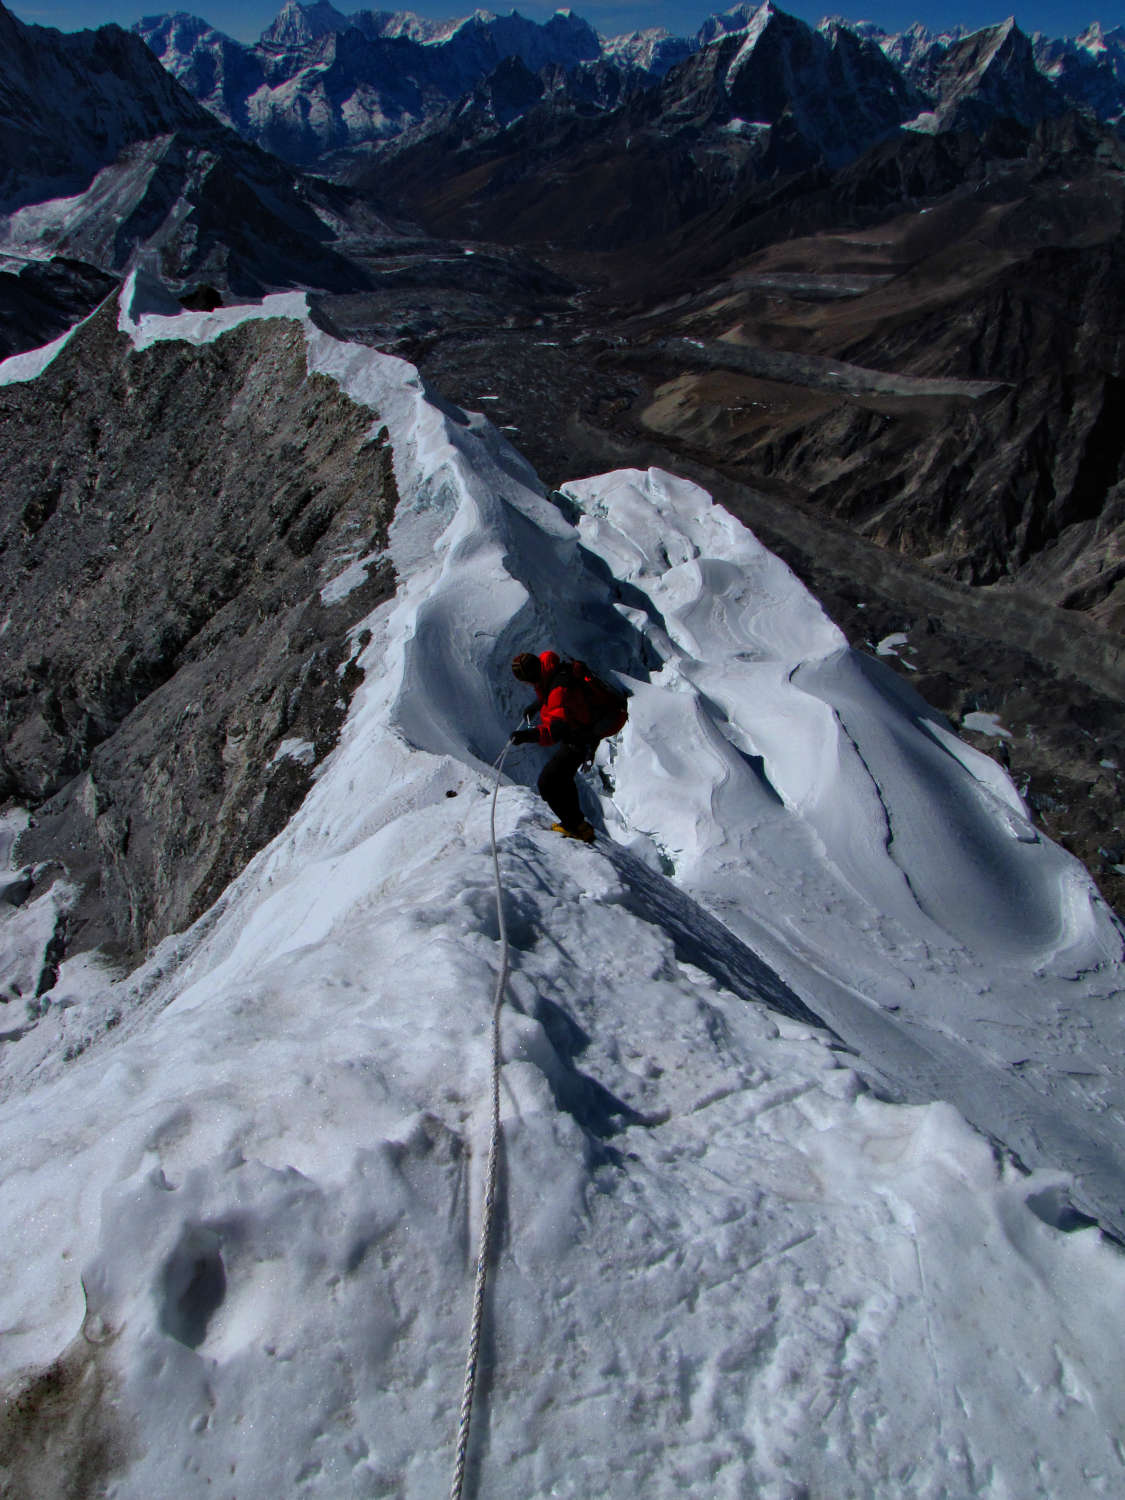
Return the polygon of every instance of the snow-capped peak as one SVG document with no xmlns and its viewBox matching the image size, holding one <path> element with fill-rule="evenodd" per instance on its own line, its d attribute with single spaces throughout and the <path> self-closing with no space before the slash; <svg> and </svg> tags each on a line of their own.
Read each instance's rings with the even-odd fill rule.
<svg viewBox="0 0 1125 1500">
<path fill-rule="evenodd" d="M 289 47 L 299 47 L 322 36 L 347 29 L 350 23 L 347 18 L 327 0 L 315 0 L 310 5 L 297 0 L 286 0 L 275 19 L 263 32 L 260 39 L 261 44 Z"/>
<path fill-rule="evenodd" d="M 764 0 L 763 4 L 752 14 L 743 30 L 745 39 L 742 46 L 730 64 L 730 72 L 735 73 L 757 44 L 776 12 L 771 0 Z"/>
</svg>

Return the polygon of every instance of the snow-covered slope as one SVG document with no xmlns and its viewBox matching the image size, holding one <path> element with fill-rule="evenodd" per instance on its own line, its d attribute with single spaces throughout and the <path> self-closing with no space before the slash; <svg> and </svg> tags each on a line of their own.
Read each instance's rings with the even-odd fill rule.
<svg viewBox="0 0 1125 1500">
<path fill-rule="evenodd" d="M 1120 1222 L 1122 937 L 1077 863 L 1036 835 L 1000 768 L 964 745 L 884 666 L 856 655 L 787 568 L 695 486 L 653 470 L 578 480 L 552 505 L 522 459 L 485 420 L 431 404 L 413 368 L 317 330 L 297 295 L 210 314 L 165 315 L 129 280 L 120 319 L 135 341 L 215 338 L 245 315 L 302 320 L 311 370 L 336 380 L 390 432 L 401 501 L 390 536 L 399 592 L 368 619 L 365 675 L 340 741 L 298 814 L 197 924 L 117 983 L 76 965 L 5 1036 L 0 1112 L 4 1199 L 19 1230 L 0 1246 L 4 1375 L 25 1385 L 0 1425 L 0 1453 L 25 1494 L 72 1493 L 76 1463 L 125 1497 L 435 1495 L 449 1482 L 486 1134 L 489 1016 L 499 954 L 489 835 L 492 764 L 523 702 L 506 668 L 514 650 L 551 644 L 617 673 L 633 692 L 629 725 L 584 788 L 602 836 L 592 848 L 557 839 L 532 788 L 540 752 L 512 751 L 496 813 L 513 975 L 502 1022 L 503 1203 L 469 1482 L 491 1496 L 603 1495 L 1076 1496 L 1120 1489 L 1125 1264 L 1069 1207 L 1069 1195 Z M 27 945 L 34 909 L 12 906 L 0 928 L 7 964 Z M 964 1117 L 1014 1144 L 1035 1171 L 1023 1176 Z M 29 359 L 0 380 L 36 378 Z"/>
<path fill-rule="evenodd" d="M 213 127 L 209 116 L 168 76 L 138 39 L 114 25 L 72 34 L 24 24 L 0 3 L 0 98 L 4 99 L 0 128 L 0 213 L 87 188 L 96 173 L 136 144 L 179 131 Z"/>
<path fill-rule="evenodd" d="M 247 102 L 265 83 L 260 61 L 253 51 L 213 27 L 206 21 L 182 11 L 159 16 L 142 18 L 135 27 L 166 70 L 212 113 L 231 128 L 245 132 L 248 126 Z"/>
<path fill-rule="evenodd" d="M 139 262 L 159 263 L 163 274 L 187 284 L 201 277 L 246 298 L 271 287 L 299 284 L 336 290 L 367 285 L 363 272 L 337 252 L 342 234 L 382 237 L 387 231 L 372 209 L 317 179 L 306 179 L 222 126 L 169 75 L 139 38 L 114 26 L 72 34 L 23 24 L 0 4 L 0 96 L 5 100 L 0 139 L 5 147 L 0 174 L 0 249 L 11 262 L 42 263 L 57 255 L 121 274 Z M 172 30 L 187 51 L 199 41 L 200 30 L 225 43 L 219 34 L 181 14 Z M 228 57 L 231 71 L 214 85 L 228 92 L 237 69 Z"/>
</svg>

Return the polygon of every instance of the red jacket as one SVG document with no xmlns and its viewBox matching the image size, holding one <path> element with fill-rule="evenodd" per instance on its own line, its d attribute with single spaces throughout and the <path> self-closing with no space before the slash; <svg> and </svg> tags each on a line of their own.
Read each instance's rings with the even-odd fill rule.
<svg viewBox="0 0 1125 1500">
<path fill-rule="evenodd" d="M 560 657 L 554 651 L 545 651 L 539 655 L 543 674 L 534 686 L 540 703 L 539 743 L 546 747 L 573 738 L 580 739 L 582 734 L 568 735 L 567 729 L 577 730 L 588 729 L 593 721 L 592 707 L 580 685 L 566 680 L 555 682 L 555 675 L 561 664 Z"/>
</svg>

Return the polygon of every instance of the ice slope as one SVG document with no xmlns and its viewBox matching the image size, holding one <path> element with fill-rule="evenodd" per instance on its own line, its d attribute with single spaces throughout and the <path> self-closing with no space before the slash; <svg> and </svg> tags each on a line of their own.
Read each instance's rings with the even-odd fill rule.
<svg viewBox="0 0 1125 1500">
<path fill-rule="evenodd" d="M 1076 1200 L 1121 1230 L 1125 1225 L 1120 1132 L 1125 1113 L 1122 1084 L 1121 934 L 1079 864 L 1035 831 L 1011 782 L 994 761 L 970 748 L 891 669 L 851 650 L 784 566 L 697 489 L 664 476 L 620 474 L 570 485 L 583 541 L 644 604 L 625 609 L 659 656 L 662 668 L 649 684 L 638 684 L 625 744 L 629 774 L 622 774 L 613 799 L 628 827 L 652 832 L 683 885 L 772 966 L 835 1031 L 879 1068 L 899 1097 L 946 1097 L 1030 1164 L 1048 1159 L 1076 1173 Z"/>
<path fill-rule="evenodd" d="M 1120 1493 L 1125 1472 L 1118 1359 L 1125 1326 L 1125 1261 L 1067 1208 L 1076 1172 L 1109 1194 L 1120 1164 L 1120 935 L 1077 865 L 1031 830 L 1012 787 L 880 666 L 856 656 L 791 573 L 697 488 L 654 470 L 581 480 L 552 505 L 519 455 L 484 420 L 435 405 L 409 365 L 325 336 L 291 297 L 241 311 L 169 316 L 131 280 L 120 318 L 135 340 L 217 337 L 242 315 L 304 317 L 311 369 L 333 376 L 390 430 L 402 502 L 390 535 L 400 591 L 370 618 L 365 673 L 340 743 L 296 817 L 200 922 L 119 983 L 65 968 L 44 1015 L 0 1056 L 3 1198 L 20 1232 L 0 1238 L 0 1357 L 9 1380 L 61 1357 L 113 1497 L 433 1496 L 448 1487 L 486 1133 L 489 1009 L 499 958 L 488 830 L 492 762 L 522 704 L 506 665 L 516 648 L 548 643 L 617 671 L 633 692 L 629 726 L 585 789 L 603 837 L 592 849 L 553 836 L 532 788 L 540 752 L 513 751 L 497 812 L 514 975 L 503 1019 L 504 1195 L 469 1491 L 496 1496 L 1051 1496 Z M 1003 1161 L 952 1105 L 968 1076 L 994 1084 L 1004 1122 L 1027 1123 L 1030 1176 Z M 66 1443 L 12 1469 L 29 1493 L 66 1493 Z M 864 1074 L 914 1102 L 893 1103 L 864 1086 Z M 1081 1155 L 1102 1132 L 1102 1178 Z M 15 909 L 0 927 L 7 948 L 25 915 Z"/>
</svg>

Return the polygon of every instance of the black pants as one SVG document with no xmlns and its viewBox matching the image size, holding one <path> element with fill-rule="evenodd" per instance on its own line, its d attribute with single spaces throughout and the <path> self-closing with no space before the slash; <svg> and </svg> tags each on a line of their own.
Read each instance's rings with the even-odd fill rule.
<svg viewBox="0 0 1125 1500">
<path fill-rule="evenodd" d="M 561 824 L 569 831 L 576 830 L 583 820 L 578 793 L 574 778 L 588 753 L 588 747 L 564 744 L 556 749 L 539 776 L 537 786 L 540 794 L 555 814 Z"/>
</svg>

